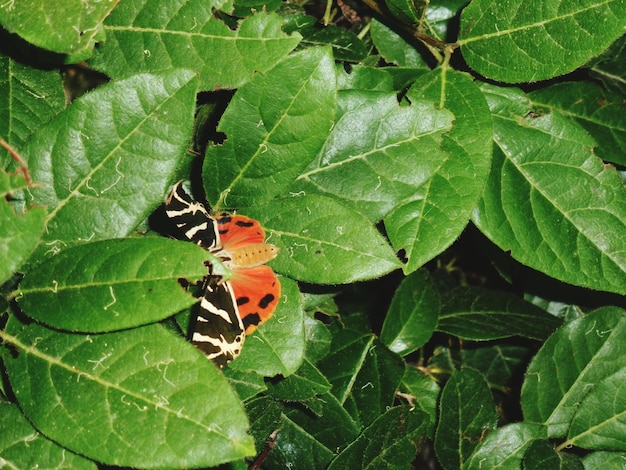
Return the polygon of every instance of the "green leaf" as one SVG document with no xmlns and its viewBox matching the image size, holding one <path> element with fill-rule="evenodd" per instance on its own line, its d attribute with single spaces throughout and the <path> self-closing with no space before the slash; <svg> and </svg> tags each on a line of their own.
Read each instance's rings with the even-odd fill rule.
<svg viewBox="0 0 626 470">
<path fill-rule="evenodd" d="M 492 143 L 492 125 L 484 95 L 469 75 L 450 71 L 444 75 L 434 72 L 421 76 L 407 93 L 407 97 L 414 102 L 419 99 L 428 99 L 453 112 L 455 116 L 453 126 L 448 132 L 441 135 L 441 141 L 436 151 L 420 148 L 419 181 L 410 196 L 401 201 L 397 201 L 392 212 L 384 217 L 385 228 L 393 246 L 398 251 L 403 249 L 408 260 L 404 269 L 407 274 L 414 271 L 450 246 L 461 234 L 480 196 L 488 176 Z M 405 170 L 401 168 L 395 170 L 402 174 Z M 415 154 L 407 158 L 417 159 Z"/>
<path fill-rule="evenodd" d="M 242 354 L 228 366 L 240 371 L 254 371 L 265 376 L 274 376 L 279 374 L 286 377 L 295 372 L 300 366 L 304 358 L 305 343 L 303 315 L 300 294 L 296 283 L 289 279 L 280 276 L 281 290 L 281 299 L 273 316 L 246 339 Z"/>
<path fill-rule="evenodd" d="M 227 378 L 229 383 L 235 391 L 240 400 L 243 402 L 252 398 L 267 390 L 263 375 L 250 371 L 242 371 L 236 370 L 231 367 L 226 367 L 223 371 L 224 376 Z"/>
<path fill-rule="evenodd" d="M 12 192 L 28 189 L 23 177 L 6 173 L 0 169 L 0 257 L 3 261 L 0 265 L 0 284 L 7 280 L 22 264 L 34 250 L 42 235 L 45 227 L 46 209 L 39 207 L 32 207 L 23 213 L 16 212 L 16 208 L 11 206 L 7 198 Z"/>
<path fill-rule="evenodd" d="M 37 468 L 72 469 L 80 470 L 85 469 L 96 470 L 96 464 L 65 449 L 44 437 L 30 424 L 16 405 L 0 401 L 0 462 L 4 468 L 16 469 Z"/>
<path fill-rule="evenodd" d="M 506 470 L 517 470 L 521 468 L 522 461 L 526 450 L 535 440 L 546 438 L 545 427 L 534 423 L 521 422 L 517 423 L 508 424 L 489 433 L 484 441 L 471 456 L 471 458 L 461 467 L 465 470 L 481 470 L 494 468 Z"/>
<path fill-rule="evenodd" d="M 337 67 L 337 86 L 338 90 L 366 90 L 384 92 L 394 92 L 394 87 L 392 74 L 387 70 L 383 68 L 377 68 L 355 65 L 347 72 L 343 67 Z"/>
<path fill-rule="evenodd" d="M 396 291 L 384 321 L 380 337 L 381 341 L 392 351 L 400 355 L 405 356 L 416 350 L 426 343 L 436 329 L 440 307 L 439 295 L 427 270 L 418 270 L 404 279 Z"/>
<path fill-rule="evenodd" d="M 549 441 L 543 440 L 538 440 L 531 443 L 525 453 L 523 461 L 523 470 L 583 470 L 583 464 L 578 456 L 561 452 L 557 452 Z"/>
<path fill-rule="evenodd" d="M 192 284 L 202 279 L 207 273 L 205 262 L 209 259 L 215 264 L 215 258 L 197 245 L 163 238 L 105 240 L 74 246 L 32 268 L 26 275 L 20 286 L 18 301 L 20 307 L 28 316 L 59 329 L 82 332 L 98 332 L 118 330 L 158 321 L 194 304 L 198 300 L 181 287 L 178 280 L 184 278 Z"/>
<path fill-rule="evenodd" d="M 626 395 L 623 390 L 626 383 L 626 364 L 622 364 L 622 368 L 595 385 L 593 389 L 586 395 L 573 418 L 566 443 L 587 449 L 604 450 L 626 451 L 626 443 L 624 439 L 626 432 Z"/>
<path fill-rule="evenodd" d="M 396 392 L 404 373 L 405 365 L 401 358 L 387 349 L 382 343 L 371 334 L 359 333 L 352 329 L 345 329 L 338 332 L 334 337 L 330 354 L 318 363 L 319 369 L 333 385 L 331 392 L 348 411 L 354 420 L 362 426 L 368 426 L 389 407 L 393 404 Z"/>
<path fill-rule="evenodd" d="M 127 236 L 161 202 L 171 178 L 184 154 L 191 130 L 197 82 L 192 71 L 174 70 L 160 75 L 139 75 L 103 86 L 73 102 L 66 110 L 40 129 L 29 141 L 22 153 L 29 165 L 33 181 L 38 184 L 27 193 L 35 204 L 48 206 L 47 230 L 35 256 L 39 259 L 45 252 L 54 253 L 65 247 L 82 242 Z"/>
<path fill-rule="evenodd" d="M 476 370 L 465 367 L 460 370 L 454 372 L 446 384 L 441 395 L 439 417 L 434 442 L 435 451 L 440 462 L 445 468 L 460 468 L 483 439 L 484 433 L 495 427 L 498 417 L 491 393 L 482 375 Z"/>
<path fill-rule="evenodd" d="M 483 289 L 476 287 L 458 287 L 451 290 L 446 291 L 442 299 L 442 305 L 437 330 L 468 340 L 483 341 L 509 337 L 515 335 L 544 341 L 561 324 L 560 320 L 542 309 L 511 294 Z"/>
<path fill-rule="evenodd" d="M 623 96 L 605 90 L 595 83 L 589 82 L 567 82 L 557 84 L 531 92 L 529 96 L 537 114 L 546 113 L 559 113 L 582 126 L 595 140 L 597 144 L 595 151 L 600 158 L 623 166 L 626 165 L 626 120 L 623 110 Z"/>
<path fill-rule="evenodd" d="M 328 46 L 332 47 L 334 59 L 338 61 L 346 61 L 359 62 L 367 58 L 368 50 L 362 39 L 358 37 L 355 33 L 343 27 L 339 27 L 333 24 L 321 25 L 317 18 L 307 15 L 302 12 L 295 14 L 291 14 L 283 11 L 283 16 L 286 16 L 283 30 L 288 33 L 296 32 L 302 35 L 302 40 L 299 46 L 301 48 L 307 48 Z"/>
<path fill-rule="evenodd" d="M 437 415 L 437 405 L 441 389 L 438 383 L 431 377 L 423 373 L 416 368 L 407 367 L 401 383 L 402 397 L 406 399 L 411 407 L 415 407 L 423 411 L 429 416 L 429 424 L 426 433 L 429 438 L 432 439 L 434 432 Z"/>
<path fill-rule="evenodd" d="M 269 386 L 269 393 L 273 398 L 291 401 L 302 401 L 313 398 L 314 396 L 328 392 L 332 386 L 320 371 L 311 363 L 307 360 L 304 360 L 300 368 L 292 375 Z"/>
<path fill-rule="evenodd" d="M 331 199 L 320 196 L 297 196 L 289 198 L 276 200 L 267 204 L 246 209 L 242 213 L 261 221 L 270 233 L 268 241 L 279 247 L 281 251 L 277 259 L 272 262 L 272 266 L 279 272 L 301 281 L 327 284 L 346 283 L 374 278 L 384 275 L 401 266 L 395 254 L 378 231 L 361 215 Z"/>
<path fill-rule="evenodd" d="M 612 452 L 593 452 L 582 458 L 585 470 L 595 470 L 599 469 L 608 470 L 623 470 L 623 464 L 626 457 L 626 453 Z"/>
<path fill-rule="evenodd" d="M 376 19 L 372 19 L 371 24 L 371 38 L 378 51 L 385 60 L 389 63 L 397 65 L 400 67 L 409 67 L 428 70 L 427 64 L 413 45 L 409 44 L 398 34 Z"/>
<path fill-rule="evenodd" d="M 60 53 L 81 53 L 93 48 L 96 38 L 101 32 L 102 22 L 115 6 L 118 1 L 108 0 L 93 2 L 86 2 L 78 0 L 59 2 L 55 0 L 38 0 L 16 1 L 6 1 L 0 8 L 0 24 L 9 31 L 17 34 L 32 44 L 48 50 Z"/>
<path fill-rule="evenodd" d="M 327 467 L 328 463 L 334 455 L 332 450 L 307 432 L 307 429 L 300 426 L 287 417 L 283 416 L 279 428 L 280 430 L 276 439 L 276 446 L 272 451 L 268 460 L 270 464 L 270 468 L 309 468 L 314 469 Z M 336 424 L 331 422 L 330 425 Z"/>
<path fill-rule="evenodd" d="M 587 0 L 583 2 L 576 0 L 534 0 L 530 2 L 523 0 L 508 0 L 495 2 L 491 0 L 477 0 L 470 3 L 462 12 L 459 39 L 463 56 L 468 65 L 477 72 L 488 78 L 509 83 L 544 80 L 573 71 L 603 51 L 623 34 L 626 5 L 622 0 Z"/>
<path fill-rule="evenodd" d="M 5 365 L 11 385 L 21 409 L 39 431 L 68 449 L 109 465 L 148 468 L 160 467 L 183 468 L 212 466 L 254 454 L 254 443 L 245 432 L 248 426 L 246 417 L 239 401 L 217 369 L 189 344 L 157 324 L 121 332 L 99 335 L 66 334 L 47 329 L 34 323 L 26 326 L 11 316 L 5 332 L 0 332 L 0 337 L 18 351 L 15 356 L 5 355 Z"/>
<path fill-rule="evenodd" d="M 42 125 L 64 109 L 65 105 L 65 98 L 58 70 L 41 70 L 27 66 L 8 57 L 0 56 L 0 135 L 19 152 L 30 136 Z M 0 167 L 6 169 L 11 160 L 3 148 L 0 152 Z"/>
<path fill-rule="evenodd" d="M 342 449 L 355 439 L 359 433 L 360 427 L 333 394 L 327 393 L 318 396 L 305 404 L 310 408 L 305 410 L 301 407 L 292 407 L 285 411 L 285 415 L 320 444 L 335 453 Z M 286 446 L 293 445 L 293 441 L 285 441 Z M 300 444 L 294 444 L 297 447 L 302 447 Z"/>
<path fill-rule="evenodd" d="M 578 412 L 584 398 L 603 381 L 626 368 L 626 356 L 623 352 L 623 346 L 626 342 L 626 314 L 618 308 L 607 307 L 591 313 L 562 327 L 548 339 L 529 365 L 521 392 L 521 403 L 525 419 L 529 421 L 546 424 L 549 437 L 564 437 L 568 432 L 572 419 Z M 606 416 L 613 411 L 610 407 L 602 413 L 596 411 L 602 428 L 597 431 L 602 434 L 615 425 L 615 421 L 624 413 L 624 408 L 617 410 L 618 415 Z M 614 395 L 623 382 L 617 385 L 609 379 L 600 389 L 595 399 L 590 402 L 591 406 L 603 394 Z M 577 421 L 577 432 L 582 432 L 581 421 Z M 607 402 L 603 402 L 602 407 L 607 406 Z M 586 430 L 586 422 L 582 425 Z"/>
<path fill-rule="evenodd" d="M 252 82 L 238 90 L 220 121 L 218 131 L 226 133 L 227 139 L 223 145 L 210 147 L 206 153 L 203 170 L 203 179 L 208 199 L 216 209 L 227 207 L 236 208 L 255 205 L 269 200 L 277 196 L 286 196 L 289 188 L 297 176 L 313 159 L 320 149 L 331 125 L 335 110 L 335 73 L 329 49 L 314 48 L 293 55 L 283 61 L 266 74 L 257 74 Z"/>
<path fill-rule="evenodd" d="M 321 322 L 305 314 L 304 320 L 306 344 L 305 356 L 307 360 L 313 362 L 313 363 L 326 356 L 329 351 L 332 337 L 330 332 L 326 326 Z"/>
<path fill-rule="evenodd" d="M 579 126 L 558 114 L 534 116 L 529 102 L 521 91 L 482 85 L 493 113 L 495 139 L 494 158 L 491 173 L 481 201 L 473 215 L 473 221 L 484 234 L 503 250 L 510 251 L 512 257 L 524 264 L 567 283 L 611 292 L 622 293 L 626 292 L 626 192 L 614 168 L 605 166 L 591 151 L 595 144 Z"/>
<path fill-rule="evenodd" d="M 414 2 L 410 0 L 385 0 L 385 4 L 391 13 L 398 18 L 404 23 L 411 24 L 419 24 L 421 17 L 421 12 L 418 11 L 416 4 L 419 4 L 422 8 L 426 8 L 427 2 L 422 3 L 420 2 Z"/>
<path fill-rule="evenodd" d="M 373 222 L 378 221 L 401 201 L 415 193 L 416 189 L 430 176 L 444 156 L 440 148 L 442 136 L 452 125 L 453 116 L 445 111 L 436 110 L 431 102 L 416 101 L 410 106 L 400 106 L 394 93 L 348 90 L 339 93 L 339 108 L 337 118 L 332 130 L 315 161 L 301 174 L 292 189 L 294 193 L 303 191 L 307 194 L 320 194 L 333 197 L 360 212 Z"/>
<path fill-rule="evenodd" d="M 331 470 L 340 470 L 354 468 L 378 470 L 389 469 L 410 468 L 418 450 L 417 441 L 425 435 L 428 422 L 428 418 L 426 414 L 418 410 L 412 411 L 405 407 L 392 407 L 378 418 L 360 434 L 358 438 L 337 456 L 327 468 Z"/>
<path fill-rule="evenodd" d="M 114 78 L 121 78 L 140 72 L 158 72 L 176 67 L 194 69 L 201 78 L 200 88 L 205 90 L 212 89 L 237 88 L 250 80 L 255 72 L 266 72 L 297 46 L 300 35 L 287 36 L 281 29 L 283 21 L 277 14 L 260 13 L 241 21 L 236 29 L 229 28 L 225 23 L 213 16 L 213 8 L 221 8 L 226 0 L 216 0 L 209 2 L 202 0 L 179 1 L 161 0 L 121 2 L 104 24 L 107 35 L 107 42 L 96 50 L 90 65 Z"/>
</svg>

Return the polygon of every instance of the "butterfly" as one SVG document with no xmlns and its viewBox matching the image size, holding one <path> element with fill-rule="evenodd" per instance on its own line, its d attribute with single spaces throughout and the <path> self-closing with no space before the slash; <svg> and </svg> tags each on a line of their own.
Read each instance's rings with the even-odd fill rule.
<svg viewBox="0 0 626 470">
<path fill-rule="evenodd" d="M 218 366 L 223 367 L 240 354 L 245 338 L 274 313 L 280 297 L 280 283 L 272 269 L 264 264 L 278 256 L 278 248 L 265 242 L 265 233 L 258 221 L 238 214 L 224 214 L 214 215 L 203 204 L 193 200 L 180 181 L 173 186 L 166 199 L 165 208 L 167 217 L 172 221 L 178 237 L 195 243 L 215 255 L 233 274 L 227 281 L 209 272 L 202 282 L 200 302 L 190 324 L 189 336 L 193 344 Z"/>
</svg>

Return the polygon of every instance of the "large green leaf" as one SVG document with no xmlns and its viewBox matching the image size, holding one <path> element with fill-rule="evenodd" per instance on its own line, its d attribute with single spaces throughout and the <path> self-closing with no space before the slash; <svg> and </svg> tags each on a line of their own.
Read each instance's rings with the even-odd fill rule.
<svg viewBox="0 0 626 470">
<path fill-rule="evenodd" d="M 443 296 L 441 312 L 437 326 L 437 330 L 468 340 L 483 341 L 509 337 L 514 335 L 541 340 L 545 340 L 561 323 L 559 319 L 540 308 L 515 296 L 505 293 L 490 291 L 476 287 L 458 287 L 447 291 Z"/>
<path fill-rule="evenodd" d="M 626 192 L 614 168 L 606 166 L 592 152 L 595 143 L 577 124 L 557 114 L 534 115 L 531 104 L 521 91 L 482 85 L 493 113 L 495 142 L 492 170 L 482 198 L 473 216 L 473 220 L 480 230 L 503 250 L 510 251 L 513 258 L 535 269 L 568 283 L 618 293 L 626 293 Z"/>
<path fill-rule="evenodd" d="M 19 152 L 31 134 L 65 107 L 65 98 L 58 70 L 41 70 L 24 65 L 13 59 L 5 56 L 0 56 L 0 135 Z M 0 167 L 6 169 L 11 160 L 3 148 L 0 152 Z"/>
<path fill-rule="evenodd" d="M 105 0 L 89 2 L 78 0 L 9 0 L 0 6 L 0 24 L 9 31 L 17 34 L 31 43 L 48 50 L 60 53 L 82 53 L 93 47 L 97 36 L 101 33 L 102 22 L 115 6 L 118 0 Z"/>
<path fill-rule="evenodd" d="M 29 256 L 39 242 L 45 228 L 46 210 L 40 207 L 33 207 L 22 213 L 16 212 L 16 208 L 11 206 L 7 198 L 10 193 L 28 188 L 23 177 L 6 173 L 0 169 L 0 257 L 3 261 L 0 265 L 0 284 L 9 278 Z"/>
<path fill-rule="evenodd" d="M 597 383 L 584 399 L 573 418 L 568 435 L 567 444 L 587 449 L 604 450 L 626 451 L 626 443 L 624 439 L 626 435 L 626 393 L 624 393 L 624 387 L 626 383 L 626 364 L 622 364 L 622 368 L 618 370 L 612 375 Z"/>
<path fill-rule="evenodd" d="M 208 259 L 217 266 L 215 259 L 197 245 L 163 238 L 105 240 L 71 247 L 29 270 L 21 284 L 18 302 L 22 310 L 29 316 L 57 328 L 71 331 L 96 332 L 119 330 L 161 320 L 195 303 L 197 299 L 179 285 L 179 279 L 183 278 L 192 283 L 199 281 L 208 273 L 204 262 Z"/>
<path fill-rule="evenodd" d="M 469 75 L 448 71 L 444 74 L 435 71 L 421 76 L 407 93 L 407 97 L 413 101 L 427 99 L 452 112 L 455 116 L 452 128 L 441 136 L 441 143 L 436 155 L 420 155 L 419 183 L 411 195 L 395 204 L 392 212 L 384 217 L 385 229 L 396 251 L 403 249 L 408 260 L 404 272 L 413 272 L 449 247 L 462 233 L 480 196 L 489 173 L 491 152 L 492 123 L 484 96 Z"/>
<path fill-rule="evenodd" d="M 97 470 L 96 464 L 65 449 L 40 434 L 25 417 L 16 405 L 0 401 L 0 464 L 8 469 L 45 468 L 87 470 Z"/>
<path fill-rule="evenodd" d="M 572 419 L 580 412 L 575 428 L 569 431 L 571 438 L 587 445 L 594 441 L 601 441 L 604 434 L 608 440 L 621 440 L 623 446 L 624 428 L 619 423 L 625 414 L 624 402 L 618 397 L 622 394 L 623 380 L 615 380 L 623 375 L 626 364 L 624 349 L 626 342 L 626 314 L 622 309 L 606 307 L 589 314 L 562 327 L 548 339 L 529 366 L 521 393 L 521 403 L 526 421 L 546 424 L 549 437 L 566 437 Z M 590 402 L 581 410 L 585 397 L 591 393 Z M 589 421 L 594 414 L 593 421 Z"/>
<path fill-rule="evenodd" d="M 590 82 L 569 82 L 561 83 L 534 91 L 528 95 L 535 109 L 535 113 L 540 114 L 547 111 L 552 112 L 558 112 L 580 124 L 595 140 L 597 144 L 595 151 L 600 158 L 623 166 L 626 165 L 626 115 L 623 111 L 623 96 L 603 89 L 597 84 Z"/>
<path fill-rule="evenodd" d="M 376 278 L 400 267 L 401 263 L 380 233 L 360 214 L 327 197 L 313 196 L 299 196 L 276 200 L 264 205 L 246 209 L 245 213 L 262 222 L 270 234 L 268 241 L 279 247 L 281 251 L 277 259 L 272 262 L 272 266 L 278 271 L 300 281 L 328 284 L 343 283 Z"/>
<path fill-rule="evenodd" d="M 148 468 L 183 468 L 212 466 L 254 454 L 253 440 L 246 434 L 248 423 L 240 403 L 219 371 L 199 352 L 189 344 L 157 324 L 121 332 L 98 335 L 67 334 L 47 329 L 35 323 L 26 326 L 11 316 L 5 332 L 0 332 L 0 336 L 17 354 L 5 356 L 5 365 L 12 388 L 23 412 L 39 431 L 68 449 L 109 465 Z"/>
<path fill-rule="evenodd" d="M 445 155 L 441 147 L 442 135 L 452 127 L 453 115 L 445 110 L 437 110 L 432 102 L 416 101 L 410 106 L 400 106 L 394 93 L 349 90 L 340 93 L 338 116 L 330 134 L 315 160 L 300 176 L 292 188 L 292 192 L 318 193 L 336 198 L 357 210 L 375 222 L 391 211 L 401 201 L 409 197 L 435 173 Z"/>
<path fill-rule="evenodd" d="M 286 196 L 289 188 L 297 176 L 313 159 L 320 149 L 329 131 L 334 115 L 336 97 L 335 86 L 335 74 L 330 50 L 326 48 L 313 48 L 293 55 L 283 61 L 266 74 L 256 76 L 252 82 L 238 90 L 221 120 L 218 130 L 225 133 L 227 138 L 223 145 L 210 147 L 206 153 L 203 170 L 203 178 L 208 200 L 217 208 L 239 208 L 267 201 L 277 196 Z"/>
<path fill-rule="evenodd" d="M 174 70 L 160 75 L 139 75 L 106 85 L 80 98 L 54 119 L 38 130 L 23 149 L 22 156 L 27 160 L 35 186 L 26 193 L 34 204 L 48 206 L 47 229 L 35 256 L 40 257 L 47 252 L 52 254 L 67 246 L 87 241 L 126 236 L 160 203 L 185 151 L 191 130 L 197 82 L 192 71 Z"/>
<path fill-rule="evenodd" d="M 461 15 L 461 26 L 459 38 L 462 54 L 468 65 L 482 75 L 495 80 L 513 83 L 544 80 L 575 70 L 600 53 L 623 34 L 626 21 L 626 3 L 622 0 L 476 0 L 469 3 Z"/>
<path fill-rule="evenodd" d="M 200 77 L 200 89 L 236 88 L 249 81 L 255 72 L 265 72 L 296 47 L 300 39 L 298 33 L 288 37 L 281 29 L 283 21 L 277 14 L 258 13 L 241 21 L 235 30 L 213 15 L 213 8 L 225 7 L 225 0 L 206 1 L 202 0 L 141 0 L 121 3 L 103 25 L 108 38 L 105 44 L 96 49 L 91 65 L 112 77 L 121 78 L 140 72 L 155 72 L 178 67 L 196 70 Z"/>
</svg>

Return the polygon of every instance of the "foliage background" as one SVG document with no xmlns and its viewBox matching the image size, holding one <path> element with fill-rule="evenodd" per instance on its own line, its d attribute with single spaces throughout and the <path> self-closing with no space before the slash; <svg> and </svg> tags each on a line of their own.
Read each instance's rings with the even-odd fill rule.
<svg viewBox="0 0 626 470">
<path fill-rule="evenodd" d="M 2 385 L 0 389 L 0 463 L 9 468 L 183 467 L 324 468 L 620 468 L 626 455 L 625 350 L 626 240 L 624 70 L 625 1 L 431 1 L 428 5 L 397 1 L 334 4 L 239 1 L 10 1 L 0 4 L 1 133 L 6 145 L 1 155 L 0 190 L 2 309 Z M 259 220 L 282 253 L 271 265 L 280 275 L 283 294 L 277 313 L 247 340 L 242 356 L 220 372 L 184 339 L 184 326 L 195 299 L 178 285 L 178 279 L 201 280 L 207 260 L 226 276 L 218 261 L 195 245 L 170 239 L 161 204 L 171 183 L 190 178 L 197 199 L 205 199 L 217 210 L 236 210 Z"/>
</svg>

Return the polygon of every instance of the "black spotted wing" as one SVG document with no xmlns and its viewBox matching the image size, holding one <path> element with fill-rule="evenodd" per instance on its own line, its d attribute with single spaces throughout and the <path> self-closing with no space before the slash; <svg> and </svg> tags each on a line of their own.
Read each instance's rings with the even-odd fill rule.
<svg viewBox="0 0 626 470">
<path fill-rule="evenodd" d="M 229 282 L 222 282 L 218 276 L 208 275 L 205 279 L 202 289 L 203 294 L 200 302 L 195 305 L 196 309 L 189 326 L 189 335 L 193 344 L 218 366 L 223 367 L 240 354 L 245 338 L 245 329 L 238 310 L 235 297 Z"/>
<path fill-rule="evenodd" d="M 178 237 L 186 239 L 197 244 L 207 250 L 212 251 L 220 248 L 220 241 L 217 222 L 202 204 L 193 200 L 183 187 L 183 182 L 179 181 L 170 191 L 167 197 L 165 205 L 166 215 L 172 222 L 176 229 Z"/>
</svg>

